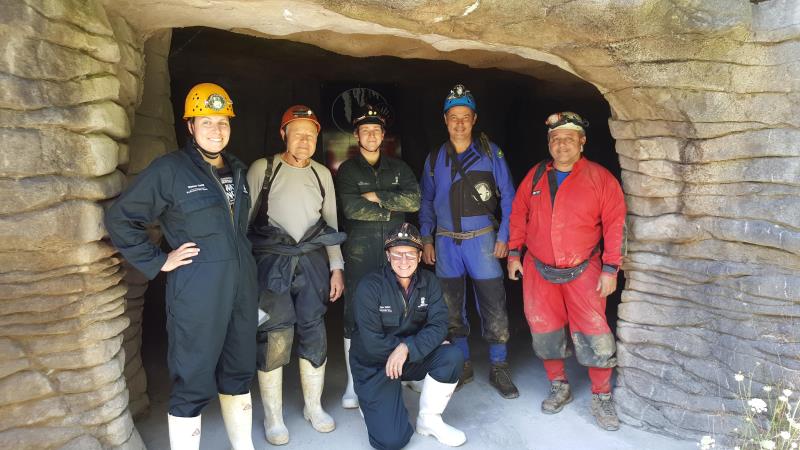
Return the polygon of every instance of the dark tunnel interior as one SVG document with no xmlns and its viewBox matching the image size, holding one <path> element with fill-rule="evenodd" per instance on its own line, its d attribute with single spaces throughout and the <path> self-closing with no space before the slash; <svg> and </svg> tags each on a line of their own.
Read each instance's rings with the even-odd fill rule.
<svg viewBox="0 0 800 450">
<path fill-rule="evenodd" d="M 516 184 L 520 182 L 532 165 L 548 156 L 544 120 L 553 112 L 568 110 L 577 112 L 590 122 L 585 155 L 620 176 L 619 162 L 608 127 L 611 108 L 596 88 L 566 71 L 550 66 L 543 77 L 495 69 L 475 69 L 452 61 L 372 57 L 361 58 L 337 54 L 312 45 L 287 40 L 267 39 L 206 28 L 174 29 L 169 59 L 172 99 L 178 143 L 182 145 L 188 136 L 182 117 L 184 96 L 193 85 L 202 82 L 214 82 L 224 87 L 233 99 L 236 116 L 232 122 L 231 140 L 228 149 L 246 163 L 284 150 L 278 129 L 282 112 L 292 104 L 305 103 L 318 113 L 323 127 L 315 156 L 320 162 L 332 163 L 357 151 L 356 143 L 342 118 L 342 94 L 351 99 L 384 102 L 392 115 L 386 135 L 419 178 L 428 152 L 448 139 L 442 113 L 442 103 L 450 88 L 457 83 L 463 83 L 475 95 L 478 111 L 477 130 L 484 132 L 503 149 Z M 149 286 L 144 314 L 143 353 L 144 358 L 161 358 L 166 340 L 163 273 Z M 521 283 L 506 280 L 509 314 L 513 338 L 529 341 L 529 331 L 523 313 Z M 341 332 L 342 305 L 339 301 L 330 307 L 326 318 L 330 347 Z M 625 276 L 620 272 L 617 292 L 608 298 L 607 313 L 612 330 L 616 328 L 617 310 Z M 480 323 L 473 303 L 468 301 L 473 335 L 480 332 Z"/>
</svg>

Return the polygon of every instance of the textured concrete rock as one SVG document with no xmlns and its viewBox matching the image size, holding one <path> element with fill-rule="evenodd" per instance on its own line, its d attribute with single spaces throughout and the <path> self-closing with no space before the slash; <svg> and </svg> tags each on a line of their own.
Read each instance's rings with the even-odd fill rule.
<svg viewBox="0 0 800 450">
<path fill-rule="evenodd" d="M 28 177 L 38 175 L 60 174 L 72 176 L 99 176 L 113 172 L 118 162 L 117 157 L 118 151 L 117 144 L 107 136 L 100 134 L 81 134 L 69 132 L 65 130 L 49 129 L 45 130 L 0 128 L 0 138 L 6 143 L 0 151 L 0 177 Z"/>
<path fill-rule="evenodd" d="M 0 406 L 4 406 L 46 396 L 54 391 L 46 378 L 40 373 L 29 371 L 17 373 L 7 377 L 0 379 Z"/>
<path fill-rule="evenodd" d="M 108 175 L 95 178 L 82 178 L 49 176 L 20 179 L 0 179 L 0 191 L 4 192 L 4 196 L 0 200 L 0 215 L 25 212 L 47 208 L 61 202 L 71 200 L 87 200 L 100 201 L 119 194 L 122 189 L 125 178 L 120 172 L 115 171 Z"/>
<path fill-rule="evenodd" d="M 7 45 L 0 48 L 0 72 L 24 78 L 50 80 L 67 81 L 82 77 L 109 72 L 112 68 L 111 64 L 98 60 L 79 51 L 33 38 L 24 37 L 7 30 L 0 29 L 0 36 Z"/>
<path fill-rule="evenodd" d="M 58 383 L 57 385 L 60 391 L 66 393 L 78 393 L 90 391 L 96 386 L 101 386 L 117 380 L 121 376 L 124 365 L 124 355 L 120 352 L 114 358 L 103 364 L 88 369 L 58 372 L 51 376 Z"/>
<path fill-rule="evenodd" d="M 117 77 L 105 75 L 72 81 L 60 82 L 41 80 L 31 80 L 4 74 L 0 74 L 0 85 L 7 87 L 0 91 L 0 108 L 5 108 L 13 110 L 31 110 L 55 106 L 68 106 L 96 101 L 115 100 L 125 100 L 124 96 L 131 97 L 127 92 L 130 88 L 121 85 L 121 80 Z M 126 88 L 125 93 L 120 89 Z"/>
<path fill-rule="evenodd" d="M 58 448 L 79 436 L 84 435 L 85 431 L 77 427 L 32 427 L 28 428 L 16 428 L 0 432 L 0 447 L 9 449 L 30 450 L 37 450 Z"/>
<path fill-rule="evenodd" d="M 47 128 L 57 126 L 78 133 L 104 133 L 113 138 L 127 138 L 130 132 L 128 120 L 124 109 L 115 103 L 104 102 L 93 104 L 83 105 L 66 108 L 47 108 L 28 112 L 23 114 L 13 111 L 0 109 L 0 122 L 12 127 L 33 128 Z"/>
</svg>

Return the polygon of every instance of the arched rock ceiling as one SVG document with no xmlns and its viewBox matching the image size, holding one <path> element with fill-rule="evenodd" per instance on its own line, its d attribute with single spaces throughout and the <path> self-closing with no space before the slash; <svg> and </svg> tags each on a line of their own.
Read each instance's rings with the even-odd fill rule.
<svg viewBox="0 0 800 450">
<path fill-rule="evenodd" d="M 122 15 L 144 34 L 166 27 L 206 26 L 266 37 L 279 37 L 312 44 L 331 51 L 352 56 L 371 56 L 386 55 L 406 58 L 447 59 L 474 67 L 495 67 L 527 74 L 542 80 L 555 82 L 578 95 L 586 86 L 557 68 L 563 69 L 591 83 L 604 93 L 638 85 L 652 73 L 638 69 L 633 76 L 626 68 L 630 63 L 694 60 L 746 63 L 757 50 L 757 44 L 742 45 L 752 39 L 753 7 L 745 0 L 646 0 L 576 1 L 558 0 L 507 1 L 465 0 L 443 2 L 431 0 L 339 1 L 207 0 L 105 0 L 108 8 Z M 657 69 L 653 69 L 652 78 L 658 79 Z"/>
</svg>

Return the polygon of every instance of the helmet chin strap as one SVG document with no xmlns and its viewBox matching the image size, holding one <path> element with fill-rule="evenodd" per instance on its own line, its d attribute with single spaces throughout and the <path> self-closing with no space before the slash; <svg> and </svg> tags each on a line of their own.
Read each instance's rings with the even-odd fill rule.
<svg viewBox="0 0 800 450">
<path fill-rule="evenodd" d="M 197 149 L 202 154 L 209 159 L 214 160 L 220 157 L 222 152 L 213 153 L 205 150 L 198 144 L 194 138 L 193 136 L 192 138 L 192 143 L 196 150 Z"/>
</svg>

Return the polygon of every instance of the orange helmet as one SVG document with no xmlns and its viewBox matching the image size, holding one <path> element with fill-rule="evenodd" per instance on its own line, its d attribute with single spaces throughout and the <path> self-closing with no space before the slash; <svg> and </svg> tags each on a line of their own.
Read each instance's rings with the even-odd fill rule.
<svg viewBox="0 0 800 450">
<path fill-rule="evenodd" d="M 283 115 L 281 120 L 280 129 L 284 130 L 288 123 L 297 120 L 309 120 L 315 124 L 319 134 L 321 126 L 317 117 L 311 109 L 304 105 L 293 105 L 286 110 Z"/>
<path fill-rule="evenodd" d="M 222 115 L 230 117 L 235 117 L 231 100 L 228 94 L 221 86 L 211 83 L 201 83 L 194 86 L 189 92 L 186 97 L 183 119 L 194 117 L 214 115 Z"/>
</svg>

